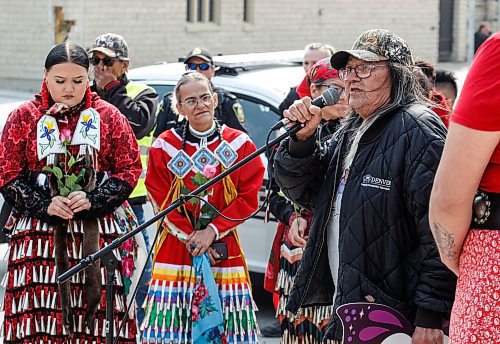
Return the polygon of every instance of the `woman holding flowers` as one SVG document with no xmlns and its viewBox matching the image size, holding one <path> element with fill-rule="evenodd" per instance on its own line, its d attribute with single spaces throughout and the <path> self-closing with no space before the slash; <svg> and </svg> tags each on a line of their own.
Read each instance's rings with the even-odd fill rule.
<svg viewBox="0 0 500 344">
<path fill-rule="evenodd" d="M 257 341 L 258 330 L 245 260 L 237 236 L 236 227 L 240 222 L 230 221 L 220 216 L 207 205 L 206 201 L 213 205 L 224 215 L 231 218 L 244 218 L 258 208 L 258 192 L 263 182 L 264 166 L 258 157 L 202 194 L 203 201 L 193 199 L 167 215 L 161 226 L 161 237 L 155 248 L 153 272 L 146 308 L 146 316 L 141 328 L 143 340 L 147 343 L 252 343 Z M 150 197 L 156 211 L 165 209 L 182 194 L 187 194 L 256 150 L 255 146 L 246 133 L 217 123 L 214 119 L 214 111 L 217 104 L 217 95 L 213 90 L 210 82 L 200 73 L 188 72 L 181 77 L 173 92 L 175 109 L 187 119 L 185 126 L 164 132 L 154 143 L 150 150 L 146 183 Z"/>
<path fill-rule="evenodd" d="M 105 341 L 105 306 L 99 265 L 76 275 L 69 281 L 58 287 L 56 277 L 70 267 L 135 225 L 133 216 L 128 206 L 122 205 L 132 191 L 141 172 L 141 166 L 138 147 L 132 131 L 126 119 L 117 109 L 90 92 L 88 75 L 89 61 L 84 49 L 76 45 L 67 43 L 53 47 L 45 61 L 45 73 L 41 93 L 12 112 L 9 116 L 0 141 L 0 191 L 13 208 L 6 228 L 10 229 L 10 249 L 5 301 L 4 343 L 80 343 Z M 115 328 L 118 329 L 126 308 L 125 292 L 127 281 L 120 263 L 117 267 L 118 280 L 115 308 Z M 122 333 L 116 335 L 119 343 L 135 343 L 136 326 L 133 318 L 124 324 Z M 128 251 L 127 258 L 121 259 L 124 265 L 130 262 Z M 128 242 L 126 252 L 134 247 Z"/>
</svg>

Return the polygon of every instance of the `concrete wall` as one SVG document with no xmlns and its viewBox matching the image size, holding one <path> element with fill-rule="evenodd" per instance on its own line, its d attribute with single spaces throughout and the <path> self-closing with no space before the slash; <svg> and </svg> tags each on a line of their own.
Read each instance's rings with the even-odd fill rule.
<svg viewBox="0 0 500 344">
<path fill-rule="evenodd" d="M 337 49 L 349 48 L 360 33 L 371 28 L 383 28 L 391 30 L 407 40 L 415 55 L 436 62 L 438 53 L 439 15 L 439 0 L 311 0 L 307 1 L 291 0 L 249 0 L 253 6 L 253 23 L 243 22 L 243 0 L 215 0 L 220 2 L 219 24 L 195 24 L 186 22 L 186 0 L 0 0 L 0 36 L 2 48 L 0 52 L 0 80 L 3 88 L 37 90 L 42 77 L 43 63 L 48 50 L 54 45 L 54 6 L 62 6 L 64 18 L 75 22 L 68 35 L 68 39 L 85 47 L 89 47 L 97 35 L 107 32 L 121 33 L 128 42 L 132 67 L 150 64 L 160 61 L 174 61 L 195 46 L 203 46 L 215 53 L 225 54 L 300 49 L 310 42 L 319 41 L 334 45 Z M 463 49 L 458 35 L 457 48 Z M 458 21 L 457 28 L 463 30 L 462 24 Z"/>
</svg>

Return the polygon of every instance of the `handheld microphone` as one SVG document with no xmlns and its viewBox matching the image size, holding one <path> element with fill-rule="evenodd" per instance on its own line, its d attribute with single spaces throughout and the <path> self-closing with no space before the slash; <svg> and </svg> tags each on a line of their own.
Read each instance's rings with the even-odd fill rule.
<svg viewBox="0 0 500 344">
<path fill-rule="evenodd" d="M 332 88 L 329 88 L 323 92 L 320 96 L 312 100 L 311 104 L 321 108 L 328 106 L 335 105 L 339 101 L 340 97 L 340 93 L 336 90 Z M 288 124 L 292 122 L 288 118 L 284 118 L 271 127 L 272 131 L 279 129 Z"/>
</svg>

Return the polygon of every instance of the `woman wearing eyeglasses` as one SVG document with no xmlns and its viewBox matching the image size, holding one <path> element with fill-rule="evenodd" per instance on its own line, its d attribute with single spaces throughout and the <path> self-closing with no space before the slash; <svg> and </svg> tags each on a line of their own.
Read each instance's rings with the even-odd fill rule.
<svg viewBox="0 0 500 344">
<path fill-rule="evenodd" d="M 155 248 L 153 274 L 145 309 L 146 317 L 142 325 L 142 338 L 145 343 L 248 343 L 257 341 L 257 326 L 246 263 L 237 236 L 236 227 L 241 221 L 232 222 L 210 210 L 204 201 L 193 200 L 168 214 L 161 225 L 162 233 Z M 175 109 L 187 119 L 183 126 L 171 129 L 161 134 L 150 149 L 146 185 L 156 212 L 166 208 L 182 194 L 188 193 L 255 151 L 255 146 L 246 133 L 218 123 L 214 118 L 217 96 L 207 78 L 197 72 L 189 71 L 182 76 L 174 89 Z M 202 197 L 227 217 L 240 219 L 250 215 L 258 206 L 258 193 L 263 181 L 264 167 L 261 160 L 257 158 L 210 188 Z"/>
<path fill-rule="evenodd" d="M 421 344 L 444 343 L 443 324 L 449 319 L 456 279 L 440 260 L 428 221 L 428 211 L 431 188 L 444 144 L 446 129 L 437 115 L 430 110 L 412 71 L 413 58 L 407 42 L 389 31 L 376 29 L 364 32 L 354 43 L 352 50 L 339 51 L 332 56 L 331 63 L 344 82 L 348 103 L 352 109 L 344 124 L 329 143 L 326 153 L 322 154 L 314 136 L 321 121 L 321 109 L 312 105 L 310 98 L 304 98 L 284 112 L 286 118 L 304 123 L 304 127 L 296 136 L 281 145 L 274 164 L 276 179 L 285 195 L 305 208 L 314 210 L 314 216 L 301 264 L 297 272 L 286 310 L 296 314 L 302 306 L 333 305 L 335 310 L 324 338 L 345 342 L 370 342 L 383 343 L 387 339 L 396 342 L 408 341 Z M 397 319 L 399 326 L 391 326 L 389 319 Z"/>
<path fill-rule="evenodd" d="M 270 211 L 279 221 L 266 273 L 264 288 L 273 293 L 279 321 L 282 343 L 320 343 L 325 327 L 333 313 L 332 306 L 313 306 L 302 309 L 302 316 L 297 318 L 285 310 L 296 272 L 301 260 L 313 216 L 312 212 L 305 209 L 287 199 L 280 191 L 274 182 L 269 202 Z M 326 142 L 334 133 L 340 124 L 340 119 L 347 115 L 350 109 L 343 91 L 343 83 L 339 78 L 338 72 L 330 66 L 330 56 L 315 63 L 297 88 L 297 93 L 301 98 L 306 97 L 317 98 L 329 87 L 339 92 L 341 96 L 339 102 L 335 105 L 326 107 L 322 109 L 323 122 L 318 130 L 317 139 L 319 147 L 324 147 Z"/>
<path fill-rule="evenodd" d="M 56 277 L 84 258 L 113 241 L 119 236 L 137 226 L 135 218 L 126 201 L 141 174 L 141 165 L 138 146 L 128 122 L 119 111 L 90 91 L 88 73 L 89 61 L 84 48 L 73 44 L 61 44 L 50 50 L 45 62 L 45 75 L 40 93 L 11 113 L 7 120 L 0 143 L 0 191 L 7 202 L 14 206 L 6 227 L 10 230 L 10 249 L 5 299 L 5 317 L 3 325 L 4 343 L 67 343 L 104 342 L 106 323 L 104 290 L 100 265 L 92 266 L 62 284 L 56 284 Z M 114 302 L 114 327 L 118 329 L 125 314 L 127 301 L 125 297 L 134 267 L 134 247 L 129 240 L 119 250 L 121 262 L 116 267 L 118 281 Z M 116 334 L 117 343 L 136 343 L 136 324 L 134 318 L 124 320 L 122 331 Z"/>
</svg>

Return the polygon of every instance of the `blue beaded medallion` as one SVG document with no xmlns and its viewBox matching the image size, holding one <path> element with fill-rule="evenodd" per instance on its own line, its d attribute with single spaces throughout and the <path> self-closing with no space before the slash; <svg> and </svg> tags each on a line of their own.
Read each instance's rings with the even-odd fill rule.
<svg viewBox="0 0 500 344">
<path fill-rule="evenodd" d="M 230 167 L 237 159 L 238 155 L 227 141 L 223 140 L 221 143 L 215 150 L 214 152 L 217 157 L 221 163 L 226 169 Z"/>
<path fill-rule="evenodd" d="M 194 163 L 194 166 L 199 170 L 197 171 L 202 171 L 204 167 L 204 166 L 209 165 L 216 166 L 218 163 L 217 157 L 206 147 L 204 146 L 197 150 L 197 151 L 191 158 Z"/>
<path fill-rule="evenodd" d="M 187 175 L 194 165 L 192 160 L 183 150 L 179 150 L 177 154 L 173 157 L 167 165 L 170 171 L 172 171 L 178 178 L 183 179 Z"/>
</svg>

